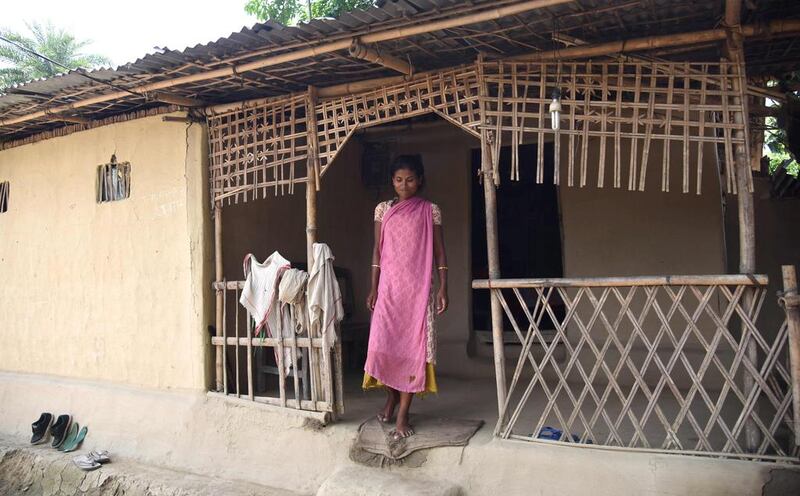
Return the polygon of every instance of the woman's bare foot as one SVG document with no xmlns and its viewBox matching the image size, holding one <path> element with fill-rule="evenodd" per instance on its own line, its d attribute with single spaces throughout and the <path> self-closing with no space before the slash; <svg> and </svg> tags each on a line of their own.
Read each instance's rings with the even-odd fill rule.
<svg viewBox="0 0 800 496">
<path fill-rule="evenodd" d="M 377 414 L 377 418 L 381 423 L 386 423 L 390 422 L 394 414 L 395 409 L 400 399 L 400 395 L 398 391 L 388 387 L 386 388 L 387 394 L 387 399 L 383 409 Z"/>
<path fill-rule="evenodd" d="M 413 393 L 400 392 L 399 395 L 399 408 L 396 421 L 396 426 L 391 437 L 396 440 L 409 437 L 415 433 L 409 423 L 409 411 L 412 399 L 413 399 Z"/>
</svg>

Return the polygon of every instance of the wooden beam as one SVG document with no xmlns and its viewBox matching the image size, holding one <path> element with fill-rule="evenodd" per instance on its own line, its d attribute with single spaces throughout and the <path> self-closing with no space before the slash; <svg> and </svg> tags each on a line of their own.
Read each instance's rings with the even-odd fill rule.
<svg viewBox="0 0 800 496">
<path fill-rule="evenodd" d="M 753 96 L 766 97 L 779 101 L 785 101 L 785 96 L 778 91 L 776 91 L 748 84 L 747 89 L 748 93 Z M 560 42 L 570 46 L 587 46 L 587 42 L 579 38 L 561 34 L 554 33 L 552 37 L 554 41 Z M 671 62 L 652 54 L 648 56 L 640 55 L 641 56 L 632 55 L 627 55 L 628 60 L 667 63 Z M 700 75 L 700 71 L 692 71 Z"/>
<path fill-rule="evenodd" d="M 382 53 L 375 47 L 368 47 L 354 39 L 348 50 L 350 56 L 361 60 L 365 60 L 391 69 L 411 77 L 414 71 L 413 67 L 410 63 L 386 53 Z"/>
<path fill-rule="evenodd" d="M 744 275 L 736 274 L 728 275 L 678 275 L 646 276 L 604 277 L 569 278 L 513 279 L 491 280 L 476 280 L 472 282 L 472 289 L 507 288 L 534 288 L 557 287 L 565 288 L 594 287 L 635 287 L 658 286 L 716 286 L 720 285 L 731 286 L 766 286 L 769 281 L 768 276 L 763 274 Z"/>
<path fill-rule="evenodd" d="M 752 274 L 756 271 L 754 198 L 751 189 L 750 159 L 744 141 L 750 138 L 741 130 L 736 130 L 735 137 L 740 140 L 734 149 L 734 163 L 727 167 L 735 169 L 737 192 L 739 239 L 739 273 L 744 274 Z M 740 25 L 741 0 L 726 0 L 724 23 L 727 27 L 724 48 L 725 55 L 735 66 L 735 72 L 730 79 L 734 91 L 740 92 L 745 81 L 745 63 L 742 34 L 733 28 Z M 748 419 L 745 424 L 745 437 L 747 449 L 756 451 L 760 442 L 760 432 L 752 419 Z M 746 358 L 757 368 L 758 352 L 755 340 L 750 339 L 747 345 Z M 755 379 L 746 370 L 743 374 L 744 389 L 747 395 L 755 388 Z M 744 308 L 750 308 L 753 298 L 753 291 L 745 291 L 742 298 Z M 738 111 L 733 113 L 733 120 L 738 125 L 745 123 L 747 118 L 744 112 Z M 739 98 L 733 98 L 733 104 L 747 108 L 746 102 Z M 749 332 L 743 323 L 741 336 L 748 336 Z"/>
<path fill-rule="evenodd" d="M 126 91 L 119 91 L 89 98 L 54 108 L 53 112 L 61 112 L 96 104 L 130 97 L 131 92 L 141 94 L 190 83 L 234 76 L 249 71 L 348 49 L 353 39 L 347 38 L 277 55 L 271 56 L 240 64 L 171 79 L 135 86 Z M 361 43 L 377 43 L 383 41 L 406 38 L 417 35 L 487 21 L 556 5 L 572 2 L 574 0 L 530 0 L 523 2 L 471 14 L 462 15 L 405 27 L 394 28 L 367 34 L 360 37 Z M 0 120 L 0 126 L 7 126 L 48 116 L 43 110 L 21 116 Z"/>
<path fill-rule="evenodd" d="M 307 91 L 306 110 L 308 151 L 305 191 L 306 195 L 306 230 L 307 270 L 310 275 L 314 263 L 313 252 L 313 246 L 317 241 L 317 193 L 319 189 L 319 168 L 320 170 L 316 112 L 317 96 L 315 87 L 309 86 Z M 329 382 L 325 380 L 324 372 L 329 370 L 326 365 L 329 350 L 324 346 L 321 350 L 309 349 L 309 362 L 306 366 L 310 371 L 310 380 L 312 392 L 312 399 L 325 396 Z M 321 338 L 321 335 L 314 335 L 309 328 L 309 338 Z"/>
<path fill-rule="evenodd" d="M 698 44 L 726 40 L 729 31 L 721 28 L 709 30 L 654 36 L 572 47 L 556 50 L 530 53 L 511 57 L 510 60 L 537 62 L 585 58 L 650 50 L 668 47 Z M 788 35 L 800 32 L 800 20 L 788 19 L 775 21 L 766 24 L 741 26 L 740 33 L 746 37 L 762 37 Z"/>
<path fill-rule="evenodd" d="M 484 193 L 488 273 L 490 280 L 501 279 L 499 253 L 496 190 L 495 180 L 500 176 L 493 170 L 492 151 L 493 141 L 489 135 L 490 119 L 487 114 L 486 103 L 488 96 L 487 86 L 482 70 L 483 54 L 478 57 L 478 83 L 481 120 L 483 124 L 481 128 L 481 163 L 480 176 L 483 183 Z M 494 432 L 497 433 L 505 423 L 505 412 L 507 401 L 507 386 L 505 364 L 505 352 L 503 334 L 503 311 L 498 297 L 492 292 L 491 297 L 491 313 L 492 333 L 498 407 L 498 422 Z"/>
<path fill-rule="evenodd" d="M 782 303 L 786 314 L 788 329 L 788 342 L 790 361 L 791 387 L 793 403 L 793 421 L 795 445 L 800 447 L 800 310 L 798 306 L 798 291 L 796 270 L 793 265 L 782 265 L 783 287 Z"/>
<path fill-rule="evenodd" d="M 318 94 L 320 98 L 333 98 L 351 94 L 358 93 L 371 90 L 382 86 L 391 85 L 405 81 L 410 79 L 404 76 L 392 76 L 341 84 L 320 88 Z M 422 74 L 418 74 L 415 76 L 422 76 Z"/>
<path fill-rule="evenodd" d="M 66 122 L 87 125 L 93 121 L 91 119 L 83 118 L 84 117 L 75 116 L 59 115 L 56 119 Z"/>
<path fill-rule="evenodd" d="M 156 92 L 146 96 L 150 99 L 162 102 L 185 107 L 203 107 L 207 104 L 204 101 L 197 99 L 174 95 L 162 92 Z"/>
</svg>

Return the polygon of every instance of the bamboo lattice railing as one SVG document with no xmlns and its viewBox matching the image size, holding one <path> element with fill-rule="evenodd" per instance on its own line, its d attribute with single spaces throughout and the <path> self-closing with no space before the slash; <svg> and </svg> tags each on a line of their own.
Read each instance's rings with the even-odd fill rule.
<svg viewBox="0 0 800 496">
<path fill-rule="evenodd" d="M 476 137 L 489 140 L 494 163 L 498 160 L 500 146 L 512 146 L 512 180 L 520 178 L 518 147 L 524 141 L 555 141 L 556 168 L 553 177 L 544 178 L 543 146 L 538 146 L 536 171 L 523 171 L 535 174 L 537 180 L 582 187 L 591 184 L 643 191 L 653 170 L 659 170 L 661 191 L 672 189 L 671 167 L 681 168 L 681 191 L 700 193 L 703 173 L 717 173 L 703 168 L 706 145 L 720 146 L 727 191 L 737 192 L 733 150 L 737 144 L 750 145 L 738 136 L 747 136 L 747 121 L 737 123 L 733 116 L 743 110 L 743 72 L 736 63 L 599 62 L 537 63 L 506 61 L 484 61 L 470 65 L 418 75 L 409 80 L 336 98 L 320 98 L 312 105 L 308 92 L 244 104 L 208 114 L 212 200 L 231 204 L 268 194 L 292 193 L 294 184 L 307 182 L 307 115 L 316 114 L 321 174 L 325 172 L 350 137 L 359 129 L 433 112 Z M 548 106 L 553 88 L 562 90 L 560 130 L 554 132 Z M 599 141 L 599 153 L 590 150 L 590 141 Z M 678 156 L 673 156 L 675 146 L 679 148 Z M 596 169 L 596 179 L 589 176 Z"/>
<path fill-rule="evenodd" d="M 687 276 L 578 279 L 473 281 L 473 288 L 489 289 L 499 299 L 505 314 L 507 329 L 512 329 L 522 347 L 495 432 L 502 438 L 538 441 L 546 426 L 561 430 L 559 441 L 570 445 L 767 460 L 800 461 L 793 420 L 792 368 L 789 363 L 790 332 L 786 321 L 779 329 L 761 329 L 757 323 L 766 296 L 766 276 Z M 760 438 L 756 446 L 747 447 L 745 425 L 750 421 L 756 428 Z M 749 343 L 755 343 L 758 359 L 755 364 L 748 356 Z M 745 377 L 752 378 L 753 387 L 745 388 Z"/>
<path fill-rule="evenodd" d="M 319 336 L 299 335 L 292 338 L 284 338 L 278 330 L 275 336 L 255 335 L 254 319 L 238 301 L 245 281 L 224 281 L 213 283 L 213 289 L 222 293 L 222 302 L 221 332 L 211 338 L 211 345 L 221 350 L 222 362 L 221 393 L 228 396 L 281 407 L 316 412 L 342 413 L 340 385 L 336 383 L 338 375 L 336 369 L 342 365 L 324 350 L 323 338 Z M 284 363 L 287 349 L 296 368 L 292 374 L 287 375 L 288 364 Z M 271 374 L 263 374 L 268 368 Z"/>
</svg>

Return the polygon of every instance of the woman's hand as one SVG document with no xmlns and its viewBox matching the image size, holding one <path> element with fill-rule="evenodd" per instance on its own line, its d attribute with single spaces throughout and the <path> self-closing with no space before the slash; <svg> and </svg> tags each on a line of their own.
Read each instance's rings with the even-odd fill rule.
<svg viewBox="0 0 800 496">
<path fill-rule="evenodd" d="M 437 292 L 436 301 L 436 309 L 437 315 L 441 315 L 447 310 L 449 302 L 447 292 L 446 290 L 441 290 L 441 289 Z"/>
<path fill-rule="evenodd" d="M 373 311 L 376 303 L 377 297 L 377 292 L 373 290 L 369 292 L 369 294 L 366 301 L 367 307 L 370 311 Z"/>
</svg>

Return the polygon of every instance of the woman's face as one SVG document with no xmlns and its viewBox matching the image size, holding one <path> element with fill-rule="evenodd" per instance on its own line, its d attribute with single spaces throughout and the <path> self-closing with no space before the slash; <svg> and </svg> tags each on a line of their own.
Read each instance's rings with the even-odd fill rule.
<svg viewBox="0 0 800 496">
<path fill-rule="evenodd" d="M 399 169 L 394 174 L 392 180 L 395 191 L 400 200 L 404 200 L 415 196 L 421 186 L 421 182 L 416 173 L 408 169 Z"/>
</svg>

